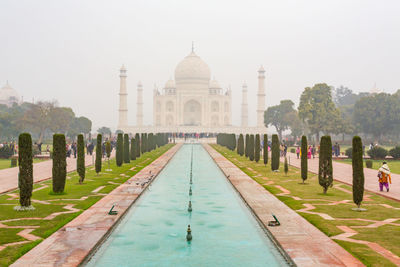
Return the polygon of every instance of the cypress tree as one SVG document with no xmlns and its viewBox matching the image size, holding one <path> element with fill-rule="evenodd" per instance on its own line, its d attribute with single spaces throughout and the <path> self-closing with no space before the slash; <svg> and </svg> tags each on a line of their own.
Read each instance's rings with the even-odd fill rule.
<svg viewBox="0 0 400 267">
<path fill-rule="evenodd" d="M 117 139 L 116 154 L 116 163 L 118 167 L 122 166 L 123 162 L 123 155 L 124 157 L 123 150 L 124 147 L 123 142 L 123 135 L 122 133 L 118 133 Z"/>
<path fill-rule="evenodd" d="M 106 155 L 108 159 L 110 158 L 111 154 L 111 145 L 110 141 L 107 141 L 105 145 Z"/>
<path fill-rule="evenodd" d="M 102 135 L 100 134 L 97 135 L 96 144 L 96 153 L 95 166 L 95 170 L 98 175 L 101 171 L 102 167 Z"/>
<path fill-rule="evenodd" d="M 245 156 L 248 157 L 249 157 L 249 134 L 246 134 L 245 141 Z"/>
<path fill-rule="evenodd" d="M 264 164 L 266 165 L 268 162 L 268 138 L 267 134 L 264 134 L 263 139 L 264 140 L 263 147 L 263 156 Z"/>
<path fill-rule="evenodd" d="M 136 160 L 136 143 L 134 138 L 131 138 L 131 144 L 130 155 L 130 159 L 132 160 Z"/>
<path fill-rule="evenodd" d="M 321 139 L 320 146 L 319 167 L 319 171 L 318 175 L 319 183 L 323 188 L 323 193 L 326 194 L 329 187 L 332 187 L 333 183 L 333 179 L 332 158 L 332 145 L 330 136 L 322 136 Z"/>
<path fill-rule="evenodd" d="M 249 150 L 248 152 L 249 158 L 252 162 L 254 159 L 254 136 L 252 133 L 249 138 Z"/>
<path fill-rule="evenodd" d="M 146 152 L 147 152 L 146 147 L 147 146 L 146 141 L 147 141 L 146 138 L 146 134 L 144 133 L 142 133 L 141 138 L 141 152 L 142 154 Z"/>
<path fill-rule="evenodd" d="M 301 141 L 301 177 L 304 185 L 305 180 L 307 180 L 308 172 L 308 166 L 307 151 L 308 145 L 306 136 L 303 135 Z"/>
<path fill-rule="evenodd" d="M 135 137 L 136 149 L 136 158 L 139 158 L 141 154 L 141 141 L 139 133 L 136 133 Z"/>
<path fill-rule="evenodd" d="M 359 211 L 360 209 L 361 211 L 360 206 L 363 199 L 364 187 L 364 181 L 363 160 L 362 139 L 358 136 L 354 136 L 352 142 L 352 159 L 353 181 L 353 201 L 357 206 Z"/>
<path fill-rule="evenodd" d="M 239 135 L 238 144 L 237 151 L 240 156 L 243 156 L 244 154 L 244 139 L 243 134 L 241 134 Z"/>
<path fill-rule="evenodd" d="M 29 207 L 32 209 L 31 204 L 31 200 L 33 185 L 33 171 L 32 148 L 32 141 L 30 133 L 23 133 L 19 135 L 18 146 L 19 150 L 18 157 L 19 169 L 18 180 L 18 184 L 20 192 L 20 196 L 19 200 L 21 209 L 25 209 Z M 65 145 L 64 148 L 64 158 L 65 156 Z"/>
<path fill-rule="evenodd" d="M 236 135 L 235 134 L 231 134 L 231 138 L 232 148 L 231 150 L 234 151 L 237 145 L 236 142 L 237 144 L 236 139 Z"/>
<path fill-rule="evenodd" d="M 289 170 L 287 158 L 285 155 L 284 164 L 284 170 L 286 176 Z"/>
<path fill-rule="evenodd" d="M 273 134 L 275 135 L 272 135 L 271 154 L 271 170 L 274 171 L 278 171 L 279 169 L 280 158 L 280 154 L 279 139 L 277 134 Z"/>
<path fill-rule="evenodd" d="M 130 156 L 129 145 L 130 147 L 129 140 L 129 136 L 128 134 L 124 134 L 124 146 L 123 151 L 124 163 L 130 163 Z"/>
<path fill-rule="evenodd" d="M 260 135 L 258 134 L 256 134 L 255 141 L 255 161 L 258 163 L 260 159 L 260 145 L 261 147 L 260 139 Z"/>
<path fill-rule="evenodd" d="M 84 138 L 82 134 L 80 134 L 78 135 L 77 144 L 77 171 L 79 175 L 80 179 L 79 178 L 79 183 L 82 184 L 84 180 L 85 176 L 85 163 L 84 144 Z"/>
<path fill-rule="evenodd" d="M 53 151 L 52 178 L 52 182 L 53 192 L 60 193 L 64 192 L 66 177 L 67 170 L 66 169 L 67 164 L 66 163 L 66 146 L 65 135 L 61 134 L 53 134 Z"/>
</svg>

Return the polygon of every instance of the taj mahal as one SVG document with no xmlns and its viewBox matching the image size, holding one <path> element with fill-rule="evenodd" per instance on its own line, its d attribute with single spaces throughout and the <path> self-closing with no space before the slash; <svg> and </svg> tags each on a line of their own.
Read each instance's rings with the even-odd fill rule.
<svg viewBox="0 0 400 267">
<path fill-rule="evenodd" d="M 265 71 L 262 66 L 258 71 L 257 116 L 257 122 L 256 126 L 248 126 L 247 86 L 244 82 L 242 89 L 241 126 L 236 126 L 232 125 L 232 91 L 230 88 L 224 90 L 216 80 L 211 78 L 211 72 L 209 66 L 197 55 L 192 47 L 191 53 L 182 60 L 177 66 L 175 70 L 174 79 L 168 80 L 162 90 L 155 88 L 153 91 L 153 125 L 143 125 L 143 86 L 140 81 L 137 86 L 136 121 L 136 125 L 132 126 L 128 125 L 128 117 L 127 88 L 126 84 L 127 74 L 127 69 L 122 65 L 120 72 L 119 111 L 118 129 L 128 133 L 164 132 L 203 133 L 217 133 L 221 132 L 234 133 L 265 133 L 267 129 L 264 125 L 265 95 Z"/>
</svg>

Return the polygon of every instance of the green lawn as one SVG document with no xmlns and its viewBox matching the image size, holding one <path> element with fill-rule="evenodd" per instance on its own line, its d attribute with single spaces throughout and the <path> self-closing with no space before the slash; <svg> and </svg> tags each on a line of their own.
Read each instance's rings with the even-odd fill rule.
<svg viewBox="0 0 400 267">
<path fill-rule="evenodd" d="M 400 174 L 400 160 L 386 160 L 391 171 L 392 172 L 398 174 Z M 373 161 L 373 164 L 372 168 L 376 170 L 378 170 L 382 165 L 383 160 L 371 160 Z M 353 160 L 349 159 L 341 159 L 340 160 L 336 160 L 334 161 L 344 163 L 348 164 L 351 164 Z M 364 162 L 364 167 L 366 167 L 365 164 L 365 159 Z"/>
<path fill-rule="evenodd" d="M 305 208 L 304 203 L 312 204 L 316 207 L 312 212 L 326 213 L 336 220 L 325 220 L 319 215 L 300 212 L 297 212 L 328 236 L 331 237 L 343 233 L 337 226 L 347 226 L 359 233 L 350 238 L 364 240 L 376 243 L 400 257 L 400 226 L 387 225 L 376 228 L 362 228 L 373 223 L 359 220 L 357 219 L 364 219 L 381 221 L 391 218 L 400 218 L 400 203 L 368 192 L 368 199 L 365 199 L 362 206 L 368 210 L 365 212 L 355 212 L 350 209 L 356 206 L 352 201 L 351 187 L 338 182 L 334 182 L 334 187 L 329 189 L 325 196 L 322 192 L 322 188 L 318 183 L 318 178 L 315 174 L 309 173 L 306 183 L 301 185 L 300 170 L 289 165 L 289 172 L 287 176 L 283 173 L 283 164 L 281 163 L 279 172 L 272 172 L 269 164 L 265 167 L 262 161 L 256 163 L 238 155 L 238 154 L 218 145 L 213 145 L 214 148 L 243 171 L 259 183 L 267 190 L 273 194 L 293 210 L 297 210 Z M 392 262 L 387 259 L 365 245 L 351 242 L 334 240 L 340 245 L 361 261 L 368 266 L 396 266 Z M 290 191 L 290 195 L 286 196 L 283 195 L 277 196 L 283 192 L 275 186 L 278 185 Z M 332 205 L 334 201 L 349 200 L 347 203 Z M 294 200 L 291 196 L 297 196 L 302 200 Z M 274 182 L 267 186 L 266 182 Z M 382 206 L 384 204 L 391 206 Z"/>
<path fill-rule="evenodd" d="M 12 167 L 11 166 L 11 159 L 0 159 L 0 170 L 8 168 Z M 44 159 L 33 159 L 33 163 L 37 163 L 46 160 Z"/>
<path fill-rule="evenodd" d="M 69 204 L 74 204 L 73 208 L 80 209 L 80 211 L 66 214 L 62 214 L 50 220 L 38 220 L 26 219 L 17 221 L 3 222 L 3 224 L 10 226 L 39 226 L 30 233 L 42 239 L 29 243 L 10 246 L 0 251 L 0 266 L 8 266 L 13 262 L 39 243 L 46 238 L 87 209 L 103 197 L 101 194 L 107 194 L 134 175 L 161 155 L 174 145 L 170 144 L 152 151 L 145 153 L 138 159 L 120 167 L 115 166 L 115 160 L 111 160 L 110 166 L 113 171 L 107 172 L 104 169 L 108 169 L 108 164 L 104 162 L 102 172 L 97 176 L 92 166 L 87 167 L 86 177 L 83 185 L 78 184 L 78 176 L 76 172 L 68 173 L 68 178 L 65 189 L 66 194 L 60 195 L 51 194 L 51 180 L 45 181 L 40 183 L 34 184 L 34 189 L 41 189 L 33 192 L 32 199 L 36 200 L 47 201 L 43 203 L 33 202 L 34 211 L 17 212 L 12 209 L 18 204 L 18 198 L 13 198 L 7 194 L 0 194 L 0 221 L 8 219 L 25 218 L 43 218 L 55 212 L 66 211 L 63 207 Z M 8 243 L 26 240 L 16 234 L 24 229 L 22 228 L 0 228 L 0 245 Z M 106 186 L 97 193 L 92 193 L 92 191 L 101 186 Z M 86 196 L 90 196 L 86 199 L 79 199 Z M 134 170 L 130 170 L 133 166 L 137 166 Z M 16 191 L 10 193 L 18 193 L 18 189 Z"/>
</svg>

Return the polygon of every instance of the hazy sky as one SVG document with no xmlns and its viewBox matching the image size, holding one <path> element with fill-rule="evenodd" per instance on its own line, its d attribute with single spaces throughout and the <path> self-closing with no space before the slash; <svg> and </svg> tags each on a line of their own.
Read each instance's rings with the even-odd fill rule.
<svg viewBox="0 0 400 267">
<path fill-rule="evenodd" d="M 248 87 L 250 125 L 254 125 L 257 83 L 257 71 L 261 64 L 266 68 L 266 106 L 274 105 L 283 99 L 291 99 L 297 104 L 303 88 L 323 81 L 333 86 L 344 85 L 357 92 L 371 90 L 376 82 L 378 88 L 387 92 L 393 92 L 400 88 L 400 1 L 337 0 L 255 1 L 207 1 L 164 1 L 34 0 L 0 0 L 0 87 L 7 81 L 27 100 L 46 100 L 57 99 L 61 106 L 71 106 L 78 116 L 88 116 L 94 122 L 94 130 L 104 125 L 116 128 L 118 116 L 119 67 L 124 63 L 128 70 L 128 88 L 129 122 L 134 125 L 136 118 L 136 86 L 139 80 L 144 84 L 145 124 L 152 124 L 152 93 L 154 84 L 161 88 L 174 73 L 175 67 L 191 51 L 191 42 L 195 41 L 195 51 L 210 67 L 212 73 L 224 88 L 230 85 L 233 91 L 233 123 L 239 125 L 240 119 L 241 85 L 246 80 Z"/>
</svg>

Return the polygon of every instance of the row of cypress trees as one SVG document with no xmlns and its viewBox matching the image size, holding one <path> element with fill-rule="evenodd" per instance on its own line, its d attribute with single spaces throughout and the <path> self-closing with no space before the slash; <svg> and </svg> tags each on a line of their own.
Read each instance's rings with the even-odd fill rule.
<svg viewBox="0 0 400 267">
<path fill-rule="evenodd" d="M 236 138 L 235 134 L 230 134 L 222 133 L 217 135 L 217 144 L 224 146 L 233 151 L 236 147 Z"/>
</svg>

